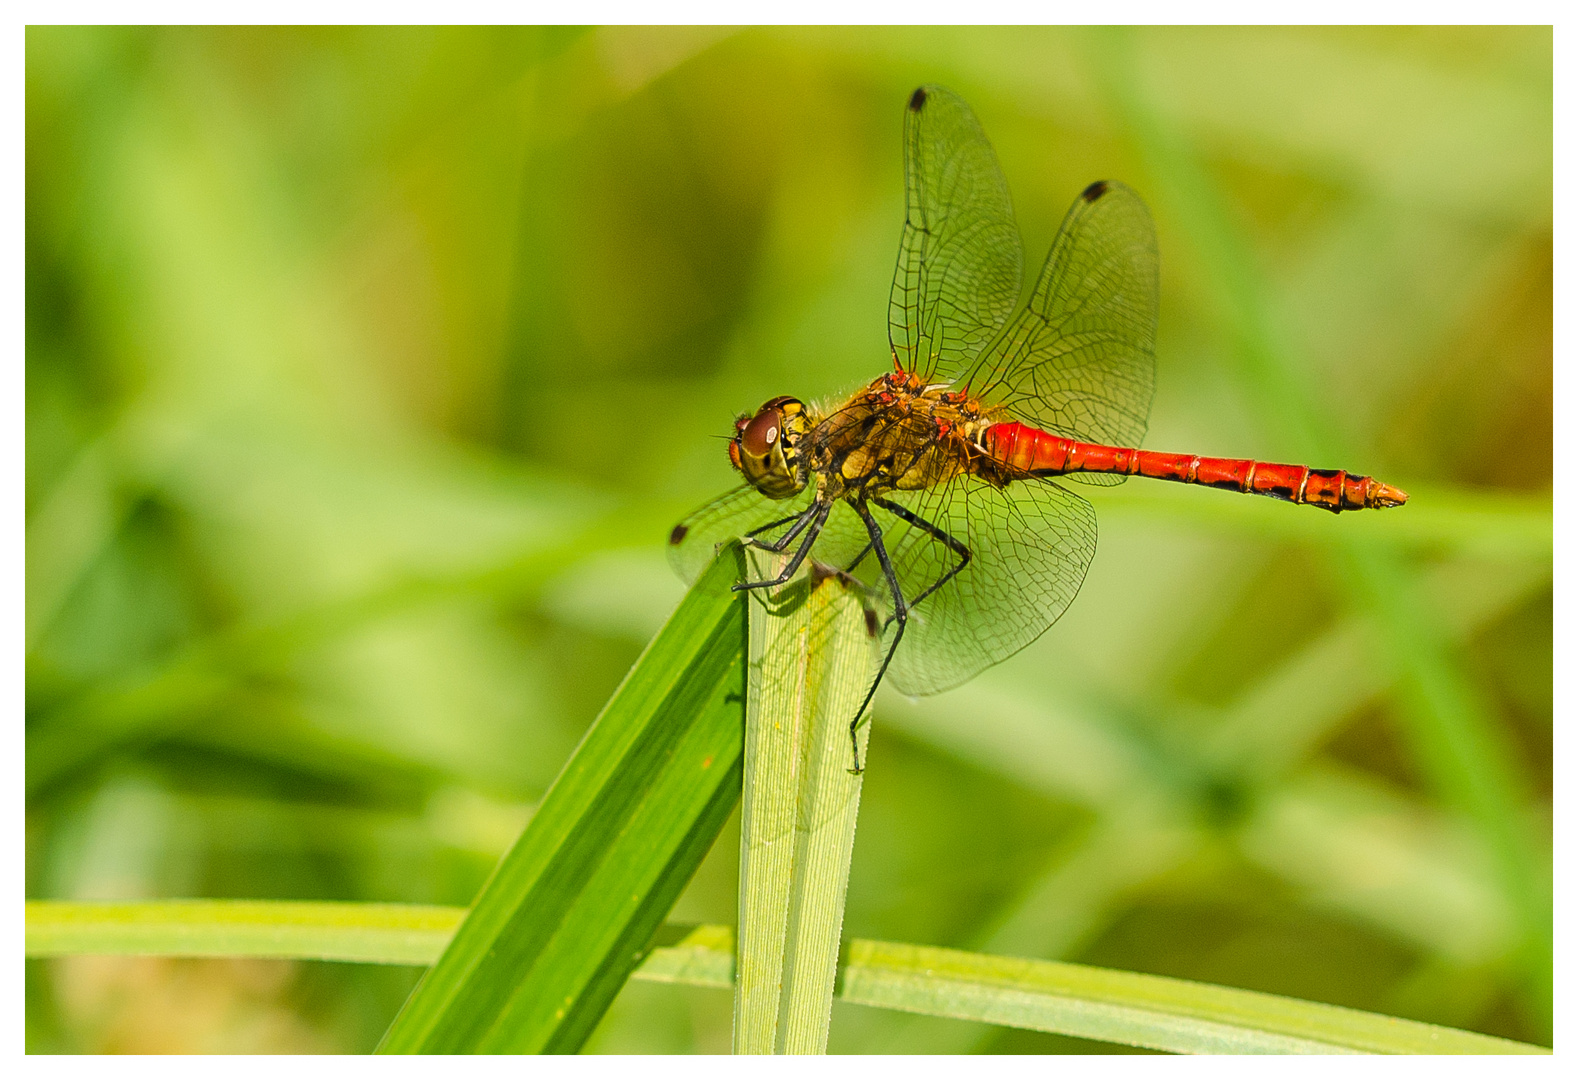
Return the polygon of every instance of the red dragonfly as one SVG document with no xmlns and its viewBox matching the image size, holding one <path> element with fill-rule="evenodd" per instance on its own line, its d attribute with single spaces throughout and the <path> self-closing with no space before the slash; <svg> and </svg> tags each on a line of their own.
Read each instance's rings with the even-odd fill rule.
<svg viewBox="0 0 1578 1080">
<path fill-rule="evenodd" d="M 851 742 L 883 677 L 911 696 L 952 688 L 1032 643 L 1069 607 L 1093 558 L 1097 535 L 1094 509 L 1059 479 L 1102 485 L 1137 475 L 1264 495 L 1335 511 L 1400 506 L 1408 495 L 1371 477 L 1302 466 L 1141 450 L 1154 387 L 1154 342 L 1158 305 L 1158 250 L 1150 213 L 1134 191 L 1115 181 L 1097 181 L 1080 193 L 1062 223 L 1027 305 L 1016 312 L 1022 284 L 1022 248 L 1005 181 L 988 140 L 969 106 L 947 89 L 925 85 L 909 99 L 904 128 L 906 216 L 888 308 L 893 369 L 831 409 L 815 409 L 792 397 L 775 397 L 735 423 L 728 455 L 747 483 L 686 518 L 670 535 L 670 556 L 681 576 L 692 581 L 723 543 L 737 539 L 776 556 L 776 576 L 735 585 L 738 591 L 785 585 L 808 558 L 866 586 L 871 604 L 885 608 L 882 665 L 850 727 Z"/>
</svg>

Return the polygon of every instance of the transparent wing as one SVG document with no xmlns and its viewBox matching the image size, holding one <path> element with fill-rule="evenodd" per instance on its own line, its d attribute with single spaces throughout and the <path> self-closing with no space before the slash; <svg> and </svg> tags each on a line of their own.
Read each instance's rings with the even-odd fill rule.
<svg viewBox="0 0 1578 1080">
<path fill-rule="evenodd" d="M 797 516 L 809 504 L 812 493 L 809 488 L 799 496 L 784 500 L 769 499 L 748 483 L 723 495 L 689 515 L 672 530 L 668 547 L 670 564 L 685 582 L 693 582 L 715 557 L 721 546 L 782 518 Z M 774 529 L 769 535 L 779 534 Z"/>
<path fill-rule="evenodd" d="M 927 491 L 894 493 L 889 499 L 968 547 L 971 557 L 963 569 L 939 588 L 925 592 L 960 561 L 955 550 L 924 529 L 877 506 L 872 507 L 906 598 L 922 597 L 910 613 L 908 627 L 887 676 L 896 688 L 910 695 L 932 694 L 956 686 L 1029 645 L 1059 618 L 1079 590 L 1096 549 L 1096 513 L 1089 503 L 1052 480 L 1024 479 L 1001 489 L 969 476 Z M 886 595 L 873 557 L 861 562 L 862 579 L 872 583 L 874 597 Z M 884 641 L 890 641 L 897 624 L 887 624 Z"/>
<path fill-rule="evenodd" d="M 896 358 L 909 371 L 920 373 L 930 381 L 950 381 L 1000 329 L 1017 303 L 1022 283 L 1022 248 L 1006 185 L 994 152 L 974 114 L 960 98 L 942 87 L 924 86 L 914 92 L 906 113 L 904 135 L 906 218 L 890 301 L 890 342 Z"/>
<path fill-rule="evenodd" d="M 1152 218 L 1139 196 L 1120 182 L 1102 181 L 1087 187 L 1066 215 L 1028 304 L 998 340 L 971 365 L 963 380 L 983 399 L 1006 406 L 1016 418 L 1066 437 L 1112 445 L 1138 446 L 1145 434 L 1154 388 L 1154 353 L 1159 291 L 1159 257 Z M 1121 483 L 1123 475 L 1071 473 L 1071 478 L 1094 483 Z"/>
</svg>

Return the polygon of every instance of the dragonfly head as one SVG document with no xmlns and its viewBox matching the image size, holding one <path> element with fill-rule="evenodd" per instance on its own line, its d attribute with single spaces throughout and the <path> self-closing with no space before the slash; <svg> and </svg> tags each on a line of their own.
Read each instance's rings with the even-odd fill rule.
<svg viewBox="0 0 1578 1080">
<path fill-rule="evenodd" d="M 800 442 L 811 426 L 803 403 L 791 397 L 776 397 L 763 404 L 753 416 L 740 416 L 735 423 L 735 432 L 729 447 L 731 461 L 757 489 L 770 498 L 783 499 L 799 493 L 808 483 L 808 471 L 800 449 Z"/>
</svg>

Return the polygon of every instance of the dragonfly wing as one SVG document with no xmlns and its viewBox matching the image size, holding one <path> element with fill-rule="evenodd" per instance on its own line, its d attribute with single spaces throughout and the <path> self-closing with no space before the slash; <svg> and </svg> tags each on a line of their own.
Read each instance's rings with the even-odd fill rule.
<svg viewBox="0 0 1578 1080">
<path fill-rule="evenodd" d="M 907 598 L 922 597 L 912 608 L 904 637 L 887 675 L 896 688 L 911 695 L 931 694 L 956 686 L 1029 645 L 1057 620 L 1078 592 L 1096 548 L 1096 521 L 1093 506 L 1055 481 L 1031 478 L 999 488 L 968 476 L 926 491 L 897 493 L 890 499 L 968 547 L 971 558 L 962 570 L 928 595 L 926 591 L 960 561 L 956 551 L 926 530 L 874 506 L 901 587 Z M 862 564 L 867 581 L 874 558 Z M 897 624 L 884 628 L 889 642 Z"/>
<path fill-rule="evenodd" d="M 1111 445 L 1138 446 L 1145 434 L 1154 388 L 1154 358 L 1159 288 L 1159 259 L 1154 225 L 1145 204 L 1133 190 L 1117 182 L 1102 181 L 1088 187 L 1066 215 L 1026 308 L 973 367 L 966 380 L 981 397 L 1006 406 L 1017 417 L 1061 436 Z M 1122 474 L 1070 474 L 1085 482 L 1121 483 Z"/>
<path fill-rule="evenodd" d="M 890 300 L 890 342 L 896 359 L 909 371 L 921 374 L 928 381 L 951 382 L 1003 325 L 1017 303 L 1022 283 L 1022 248 L 1007 188 L 994 152 L 976 118 L 964 101 L 943 87 L 925 86 L 914 92 L 906 112 L 904 138 L 906 217 Z"/>
<path fill-rule="evenodd" d="M 809 488 L 799 496 L 783 500 L 770 500 L 750 484 L 745 484 L 708 503 L 676 525 L 670 536 L 668 551 L 671 565 L 685 582 L 693 582 L 715 557 L 721 546 L 780 519 L 796 517 L 809 503 L 812 492 Z M 764 536 L 775 537 L 783 530 L 769 530 Z"/>
</svg>

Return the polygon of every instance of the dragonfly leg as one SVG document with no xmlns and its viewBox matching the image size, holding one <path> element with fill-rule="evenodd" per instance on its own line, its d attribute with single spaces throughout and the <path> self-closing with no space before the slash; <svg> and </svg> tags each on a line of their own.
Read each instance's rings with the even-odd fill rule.
<svg viewBox="0 0 1578 1080">
<path fill-rule="evenodd" d="M 908 605 L 913 608 L 965 568 L 973 557 L 970 549 L 955 537 L 903 507 L 884 498 L 874 497 L 872 502 L 924 532 L 936 540 L 948 546 L 959 558 L 957 564 L 911 600 Z"/>
<path fill-rule="evenodd" d="M 796 514 L 789 515 L 759 527 L 745 534 L 744 538 L 750 545 L 763 550 L 782 552 L 809 523 L 819 509 L 814 503 L 804 511 Z M 756 539 L 759 534 L 785 524 L 791 521 L 797 521 L 796 525 L 775 541 L 766 542 Z"/>
<path fill-rule="evenodd" d="M 769 588 L 784 584 L 796 572 L 820 533 L 823 524 L 831 509 L 831 504 L 814 505 L 792 533 L 808 527 L 806 537 L 781 573 L 774 579 L 752 582 L 737 583 L 733 587 L 733 591 L 742 591 L 759 588 Z M 783 550 L 765 545 L 759 545 L 768 550 Z"/>
<path fill-rule="evenodd" d="M 898 621 L 898 630 L 865 697 L 849 727 L 855 765 L 850 771 L 857 776 L 863 771 L 859 757 L 857 731 L 903 636 L 907 621 L 908 607 L 884 543 L 881 529 L 864 503 L 851 503 L 865 524 L 871 539 L 871 549 L 875 551 L 892 594 L 895 607 L 894 619 Z"/>
<path fill-rule="evenodd" d="M 873 549 L 873 545 L 869 542 L 846 568 L 845 566 L 843 573 L 848 574 L 852 573 Z"/>
</svg>

